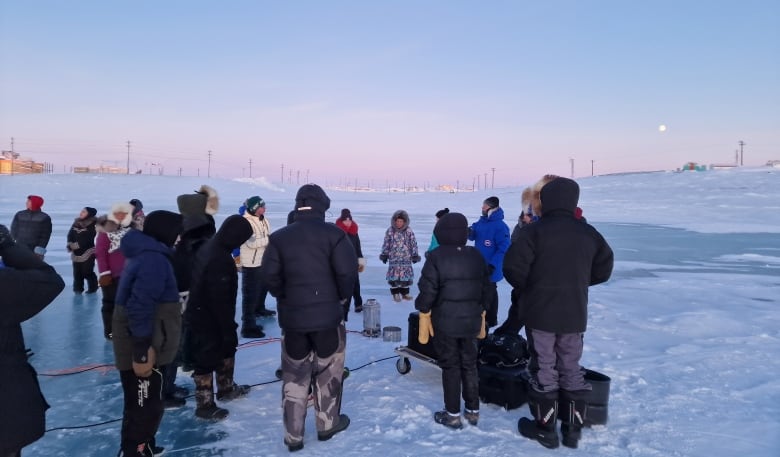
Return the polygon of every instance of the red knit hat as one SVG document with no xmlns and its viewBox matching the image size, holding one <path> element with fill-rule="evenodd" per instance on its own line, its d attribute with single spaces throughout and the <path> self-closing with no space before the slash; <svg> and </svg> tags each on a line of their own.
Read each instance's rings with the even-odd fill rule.
<svg viewBox="0 0 780 457">
<path fill-rule="evenodd" d="M 44 201 L 42 197 L 35 195 L 30 195 L 29 194 L 28 199 L 30 203 L 30 209 L 33 211 L 39 211 L 43 205 Z"/>
</svg>

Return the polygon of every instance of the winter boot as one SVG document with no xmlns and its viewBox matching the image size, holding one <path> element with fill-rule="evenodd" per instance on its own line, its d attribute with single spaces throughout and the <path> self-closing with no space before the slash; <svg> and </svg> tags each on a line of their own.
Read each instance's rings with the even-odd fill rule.
<svg viewBox="0 0 780 457">
<path fill-rule="evenodd" d="M 464 416 L 470 425 L 475 426 L 478 424 L 479 416 L 479 411 L 465 410 L 464 415 Z"/>
<path fill-rule="evenodd" d="M 350 418 L 345 414 L 339 414 L 339 422 L 334 425 L 331 429 L 326 431 L 318 432 L 318 441 L 326 441 L 332 438 L 336 434 L 344 430 L 346 430 L 350 423 Z"/>
<path fill-rule="evenodd" d="M 558 392 L 539 392 L 531 388 L 529 392 L 529 408 L 534 419 L 522 418 L 518 421 L 518 430 L 523 437 L 538 441 L 542 446 L 552 449 L 559 447 L 559 438 L 556 429 L 556 424 L 558 412 Z"/>
<path fill-rule="evenodd" d="M 213 382 L 213 373 L 199 375 L 193 375 L 196 386 L 196 390 L 195 394 L 196 400 L 196 406 L 195 415 L 200 418 L 214 421 L 221 420 L 228 416 L 229 411 L 219 407 L 214 403 Z"/>
<path fill-rule="evenodd" d="M 250 303 L 242 303 L 242 317 L 241 336 L 245 338 L 261 338 L 266 337 L 261 326 L 257 325 L 255 313 L 255 305 Z"/>
<path fill-rule="evenodd" d="M 113 335 L 112 334 L 112 327 L 113 311 L 101 311 L 102 317 L 103 322 L 104 336 L 106 340 L 111 340 Z"/>
<path fill-rule="evenodd" d="M 578 442 L 581 437 L 581 430 L 585 422 L 587 415 L 587 405 L 586 398 L 590 391 L 572 391 L 560 390 L 560 412 L 562 420 L 561 428 L 562 436 L 562 444 L 567 447 L 576 449 L 578 446 Z"/>
<path fill-rule="evenodd" d="M 235 383 L 233 377 L 234 375 L 235 357 L 223 359 L 223 365 L 217 369 L 217 382 L 218 390 L 216 396 L 217 399 L 221 401 L 230 401 L 245 396 L 249 393 L 251 387 L 248 385 L 239 385 Z"/>
<path fill-rule="evenodd" d="M 272 317 L 276 316 L 276 311 L 267 309 L 263 304 L 262 306 L 258 306 L 255 310 L 255 313 L 256 317 L 265 318 Z"/>
<path fill-rule="evenodd" d="M 403 300 L 407 300 L 408 301 L 413 300 L 413 296 L 410 295 L 410 289 L 408 288 L 402 288 L 400 289 L 401 295 Z"/>
<path fill-rule="evenodd" d="M 434 412 L 434 421 L 437 423 L 453 429 L 461 429 L 463 425 L 461 421 L 460 414 L 454 415 L 451 414 L 445 410 Z"/>
<path fill-rule="evenodd" d="M 149 441 L 148 445 L 149 449 L 150 449 L 153 456 L 156 457 L 163 455 L 165 451 L 165 448 L 161 446 L 157 446 L 156 444 L 156 440 L 157 439 L 153 438 Z"/>
</svg>

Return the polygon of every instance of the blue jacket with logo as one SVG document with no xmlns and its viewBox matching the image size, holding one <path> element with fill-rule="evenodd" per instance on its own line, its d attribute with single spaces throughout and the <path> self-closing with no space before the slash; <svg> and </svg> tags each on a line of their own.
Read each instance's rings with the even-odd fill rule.
<svg viewBox="0 0 780 457">
<path fill-rule="evenodd" d="M 504 214 L 503 209 L 499 207 L 485 215 L 481 216 L 479 220 L 471 225 L 469 232 L 469 239 L 475 242 L 474 246 L 478 249 L 483 256 L 490 267 L 492 267 L 491 282 L 497 282 L 503 279 L 503 271 L 502 269 L 504 256 L 510 245 L 510 233 L 509 228 L 504 221 Z"/>
</svg>

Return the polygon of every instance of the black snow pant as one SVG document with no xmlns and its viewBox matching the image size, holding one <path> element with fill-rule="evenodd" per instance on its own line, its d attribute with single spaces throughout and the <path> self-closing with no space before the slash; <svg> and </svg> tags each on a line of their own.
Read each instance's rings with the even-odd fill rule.
<svg viewBox="0 0 780 457">
<path fill-rule="evenodd" d="M 468 338 L 459 338 L 451 337 L 437 333 L 433 341 L 438 357 L 438 364 L 442 371 L 442 383 L 445 408 L 449 414 L 460 414 L 461 395 L 465 404 L 465 409 L 473 411 L 479 411 L 479 383 L 477 367 L 478 353 L 478 346 L 476 337 Z"/>
<path fill-rule="evenodd" d="M 126 370 L 120 371 L 120 377 L 124 394 L 124 406 L 121 433 L 121 447 L 127 453 L 134 452 L 139 444 L 148 444 L 154 437 L 158 429 L 164 413 L 162 398 L 162 374 L 156 367 L 148 378 L 138 378 L 132 370 Z"/>
<path fill-rule="evenodd" d="M 93 256 L 87 260 L 82 262 L 72 262 L 73 270 L 73 292 L 84 292 L 84 282 L 87 281 L 87 290 L 93 292 L 97 290 L 98 286 L 97 276 L 94 271 L 95 259 Z"/>
</svg>

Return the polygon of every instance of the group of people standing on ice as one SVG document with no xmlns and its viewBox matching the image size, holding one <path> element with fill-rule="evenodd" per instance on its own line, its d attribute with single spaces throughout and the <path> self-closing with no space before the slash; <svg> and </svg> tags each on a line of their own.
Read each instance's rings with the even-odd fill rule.
<svg viewBox="0 0 780 457">
<path fill-rule="evenodd" d="M 512 287 L 511 303 L 507 319 L 495 332 L 516 335 L 524 326 L 530 350 L 528 403 L 532 418 L 520 418 L 516 426 L 520 434 L 548 448 L 556 448 L 561 444 L 576 449 L 587 417 L 587 399 L 591 386 L 586 382 L 580 364 L 587 321 L 588 287 L 609 280 L 613 266 L 613 252 L 601 234 L 585 221 L 578 206 L 580 188 L 574 180 L 548 174 L 522 194 L 522 211 L 511 237 L 496 196 L 483 201 L 482 218 L 469 227 L 464 215 L 447 211 L 437 213 L 438 220 L 434 229 L 435 247 L 429 251 L 419 279 L 420 292 L 414 304 L 420 313 L 418 340 L 425 344 L 435 331 L 434 345 L 442 372 L 442 383 L 445 409 L 434 413 L 434 421 L 454 429 L 461 429 L 461 396 L 465 407 L 463 416 L 470 425 L 477 425 L 479 418 L 478 339 L 485 338 L 488 329 L 497 325 L 498 298 L 495 284 L 505 277 Z M 561 440 L 556 429 L 561 418 Z M 467 240 L 474 240 L 474 247 L 466 246 Z"/>
<path fill-rule="evenodd" d="M 239 328 L 235 321 L 239 271 L 241 275 L 242 304 L 241 335 L 249 339 L 266 336 L 256 318 L 275 316 L 264 304 L 268 293 L 276 298 L 282 337 L 281 370 L 282 374 L 284 441 L 290 452 L 301 450 L 308 399 L 313 398 L 319 440 L 327 440 L 348 427 L 351 419 L 341 412 L 342 381 L 346 343 L 345 323 L 352 300 L 356 313 L 363 309 L 358 275 L 366 266 L 356 224 L 349 209 L 343 209 L 335 224 L 324 222 L 331 200 L 318 185 L 308 184 L 299 188 L 287 225 L 273 232 L 265 215 L 265 201 L 257 195 L 246 199 L 238 214 L 227 217 L 217 230 L 214 217 L 219 209 L 219 195 L 209 185 L 177 197 L 178 213 L 158 209 L 145 215 L 139 199 L 113 204 L 107 214 L 98 218 L 96 208 L 84 207 L 67 235 L 67 247 L 73 262 L 73 292 L 95 293 L 101 287 L 104 336 L 112 342 L 125 398 L 119 456 L 153 456 L 163 451 L 154 440 L 166 406 L 182 406 L 189 391 L 174 384 L 179 364 L 193 368 L 197 417 L 216 421 L 229 415 L 218 403 L 244 397 L 250 388 L 233 380 Z M 394 301 L 413 300 L 420 313 L 420 341 L 434 335 L 441 370 L 445 409 L 434 414 L 435 421 L 451 428 L 462 428 L 460 400 L 465 402 L 464 418 L 475 426 L 479 418 L 477 362 L 478 340 L 499 323 L 497 283 L 505 277 L 513 288 L 509 315 L 496 332 L 517 333 L 525 325 L 531 354 L 529 404 L 533 419 L 520 418 L 518 432 L 548 447 L 558 447 L 556 419 L 561 415 L 564 446 L 576 447 L 587 409 L 584 399 L 589 388 L 579 367 L 587 318 L 587 287 L 608 280 L 612 269 L 612 251 L 601 235 L 582 219 L 578 206 L 579 188 L 573 180 L 549 175 L 524 192 L 519 222 L 510 236 L 497 196 L 484 199 L 481 218 L 469 226 L 465 215 L 444 209 L 436 214 L 437 221 L 419 280 L 417 300 L 411 294 L 414 276 L 412 265 L 422 261 L 406 210 L 395 211 L 384 237 L 379 259 L 388 265 L 386 277 Z M 11 232 L 0 230 L 0 253 L 10 270 L 30 267 L 49 278 L 49 289 L 39 289 L 38 308 L 16 320 L 14 329 L 49 303 L 64 286 L 60 277 L 42 261 L 51 231 L 49 216 L 16 214 Z M 24 348 L 20 330 L 13 347 L 0 339 L 0 355 Z M 7 455 L 42 435 L 44 402 L 41 396 L 40 427 Z M 25 245 L 28 259 L 14 265 L 14 239 Z M 44 200 L 30 195 L 27 212 L 39 212 Z"/>
</svg>

